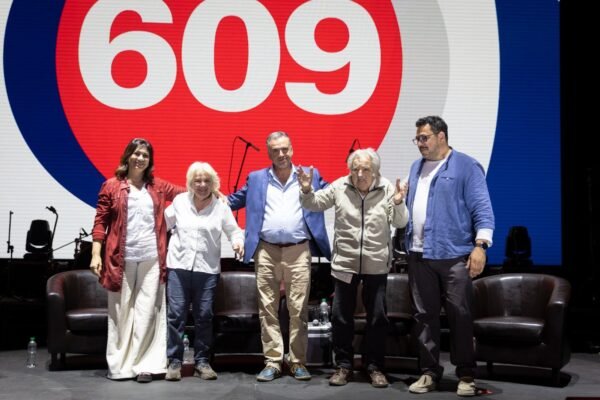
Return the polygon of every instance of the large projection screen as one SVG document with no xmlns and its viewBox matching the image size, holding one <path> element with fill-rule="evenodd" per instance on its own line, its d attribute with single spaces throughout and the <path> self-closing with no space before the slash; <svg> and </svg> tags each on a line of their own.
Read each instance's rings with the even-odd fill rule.
<svg viewBox="0 0 600 400">
<path fill-rule="evenodd" d="M 351 148 L 374 147 L 382 156 L 382 174 L 391 180 L 406 177 L 410 165 L 420 154 L 412 142 L 418 117 L 440 114 L 448 123 L 449 145 L 478 159 L 486 170 L 497 224 L 489 264 L 503 263 L 505 239 L 511 226 L 527 226 L 531 238 L 534 265 L 561 265 L 559 3 L 555 0 L 451 0 L 387 0 L 237 1 L 114 0 L 28 1 L 0 1 L 2 63 L 0 67 L 0 221 L 3 242 L 8 240 L 9 216 L 14 257 L 23 257 L 28 227 L 33 219 L 47 219 L 52 227 L 56 217 L 46 207 L 53 206 L 59 214 L 54 240 L 55 258 L 73 258 L 74 245 L 67 245 L 83 231 L 91 231 L 97 194 L 102 181 L 113 174 L 124 145 L 133 137 L 145 137 L 155 145 L 156 175 L 183 186 L 186 168 L 195 160 L 208 161 L 219 172 L 224 193 L 232 192 L 239 173 L 242 186 L 249 171 L 269 165 L 264 140 L 271 131 L 284 130 L 292 137 L 295 164 L 317 166 L 329 182 L 347 173 L 346 158 Z M 252 143 L 240 172 L 246 144 L 239 137 Z M 330 235 L 334 219 L 328 213 Z M 223 246 L 225 256 L 230 256 L 229 246 Z"/>
</svg>

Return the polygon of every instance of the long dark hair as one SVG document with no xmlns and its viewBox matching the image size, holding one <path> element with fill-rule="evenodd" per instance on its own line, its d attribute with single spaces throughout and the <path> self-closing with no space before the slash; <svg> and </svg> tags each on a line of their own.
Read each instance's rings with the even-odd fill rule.
<svg viewBox="0 0 600 400">
<path fill-rule="evenodd" d="M 134 138 L 129 142 L 120 158 L 120 164 L 115 171 L 115 175 L 118 179 L 122 180 L 127 178 L 128 170 L 128 159 L 135 151 L 140 146 L 144 146 L 147 148 L 149 155 L 149 160 L 148 167 L 144 171 L 143 180 L 147 183 L 152 183 L 154 178 L 153 174 L 154 166 L 154 159 L 153 148 L 150 142 L 142 138 Z"/>
</svg>

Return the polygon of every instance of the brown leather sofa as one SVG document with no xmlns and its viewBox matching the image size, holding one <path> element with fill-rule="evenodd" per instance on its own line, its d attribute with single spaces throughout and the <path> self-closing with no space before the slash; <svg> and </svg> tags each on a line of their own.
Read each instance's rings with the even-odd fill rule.
<svg viewBox="0 0 600 400">
<path fill-rule="evenodd" d="M 62 368 L 66 366 L 66 353 L 89 354 L 102 354 L 106 353 L 107 333 L 107 292 L 99 283 L 97 277 L 88 270 L 72 270 L 55 274 L 48 279 L 46 288 L 48 327 L 47 347 L 51 357 L 50 369 Z"/>
<path fill-rule="evenodd" d="M 66 364 L 66 354 L 105 354 L 107 338 L 107 292 L 98 282 L 97 278 L 88 270 L 73 270 L 59 273 L 51 277 L 47 282 L 48 350 L 51 355 L 50 369 L 64 368 Z M 262 355 L 262 347 L 260 325 L 258 315 L 257 291 L 254 271 L 226 271 L 221 273 L 214 305 L 214 338 L 213 349 L 215 354 L 255 354 Z M 279 314 L 286 347 L 287 347 L 287 326 L 289 319 L 284 295 L 280 301 Z M 191 316 L 186 326 L 186 330 L 193 341 L 194 324 Z"/>
<path fill-rule="evenodd" d="M 504 274 L 485 277 L 474 281 L 474 327 L 476 359 L 487 363 L 488 373 L 493 375 L 493 363 L 521 365 L 552 369 L 553 384 L 559 384 L 559 371 L 570 360 L 570 352 L 565 332 L 565 321 L 571 290 L 570 283 L 561 278 L 542 274 L 523 273 L 521 274 Z"/>
<path fill-rule="evenodd" d="M 389 273 L 387 280 L 386 298 L 387 308 L 387 314 L 389 322 L 389 331 L 385 345 L 386 360 L 390 358 L 409 358 L 418 360 L 418 354 L 415 339 L 412 333 L 414 324 L 413 311 L 412 312 L 408 280 L 408 275 L 404 273 Z M 357 290 L 357 297 L 355 313 L 355 325 L 354 329 L 355 333 L 353 345 L 356 354 L 365 354 L 365 344 L 364 339 L 367 326 L 366 317 L 366 312 L 362 303 L 362 283 Z"/>
</svg>

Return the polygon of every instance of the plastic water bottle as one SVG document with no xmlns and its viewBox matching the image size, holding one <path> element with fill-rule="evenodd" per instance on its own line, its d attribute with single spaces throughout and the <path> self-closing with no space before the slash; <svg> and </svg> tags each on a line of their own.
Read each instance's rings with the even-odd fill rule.
<svg viewBox="0 0 600 400">
<path fill-rule="evenodd" d="M 190 342 L 188 336 L 184 333 L 183 340 L 184 351 L 183 354 L 183 364 L 194 364 L 194 356 L 193 351 L 190 347 Z"/>
<path fill-rule="evenodd" d="M 27 347 L 27 362 L 26 364 L 27 368 L 32 368 L 36 367 L 36 366 L 37 344 L 35 340 L 35 337 L 31 337 Z"/>
<path fill-rule="evenodd" d="M 325 298 L 323 298 L 320 304 L 320 321 L 321 325 L 325 325 L 329 323 L 329 306 Z"/>
</svg>

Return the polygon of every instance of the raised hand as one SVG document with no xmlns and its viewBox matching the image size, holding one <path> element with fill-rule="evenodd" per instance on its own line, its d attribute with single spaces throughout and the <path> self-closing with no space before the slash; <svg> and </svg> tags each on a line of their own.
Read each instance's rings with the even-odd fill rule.
<svg viewBox="0 0 600 400">
<path fill-rule="evenodd" d="M 300 165 L 297 169 L 297 174 L 299 186 L 303 193 L 309 193 L 312 189 L 313 172 L 313 168 L 312 165 L 309 169 L 309 173 L 308 174 L 304 172 L 303 168 Z"/>
<path fill-rule="evenodd" d="M 403 201 L 406 195 L 408 188 L 408 182 L 402 180 L 398 178 L 396 181 L 395 193 L 393 198 L 394 204 L 398 205 Z"/>
</svg>

